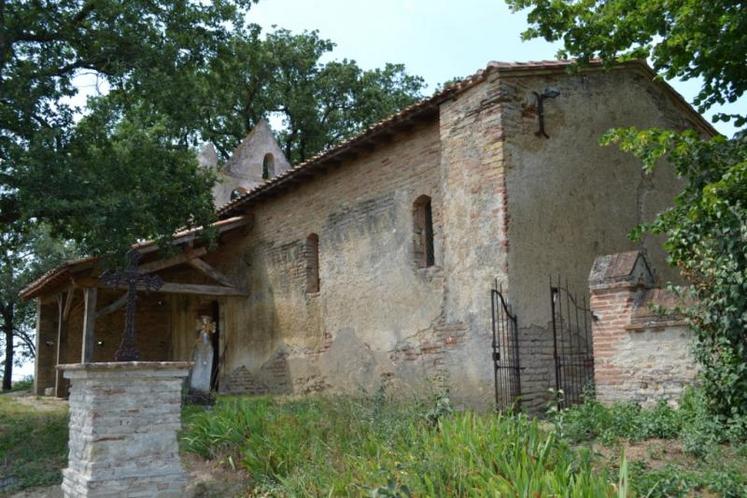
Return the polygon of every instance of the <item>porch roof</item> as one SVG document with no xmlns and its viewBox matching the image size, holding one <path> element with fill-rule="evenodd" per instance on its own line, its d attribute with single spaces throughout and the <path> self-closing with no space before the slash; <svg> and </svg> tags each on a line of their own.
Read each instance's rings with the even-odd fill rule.
<svg viewBox="0 0 747 498">
<path fill-rule="evenodd" d="M 19 294 L 24 299 L 30 299 L 47 294 L 72 280 L 75 275 L 85 271 L 94 269 L 99 261 L 99 257 L 86 257 L 68 261 L 42 275 L 22 289 Z M 219 234 L 231 231 L 251 223 L 251 216 L 236 216 L 215 222 L 210 226 L 217 230 Z M 176 245 L 193 242 L 205 227 L 195 227 L 190 229 L 186 229 L 175 233 L 171 244 Z M 157 251 L 159 245 L 154 241 L 145 241 L 131 245 L 133 249 L 138 249 L 141 253 L 146 254 Z"/>
</svg>

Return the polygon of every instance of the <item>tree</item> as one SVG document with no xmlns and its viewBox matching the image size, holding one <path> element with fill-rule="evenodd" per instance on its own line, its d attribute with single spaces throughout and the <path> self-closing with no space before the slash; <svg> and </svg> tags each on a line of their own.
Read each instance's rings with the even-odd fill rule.
<svg viewBox="0 0 747 498">
<path fill-rule="evenodd" d="M 363 70 L 352 60 L 321 62 L 322 58 L 334 49 L 334 42 L 320 38 L 317 31 L 294 34 L 281 28 L 262 36 L 259 27 L 253 26 L 248 32 L 232 38 L 221 58 L 215 59 L 208 70 L 201 74 L 191 98 L 203 101 L 196 112 L 199 122 L 195 123 L 203 140 L 213 143 L 224 160 L 261 118 L 275 115 L 281 117 L 284 125 L 277 138 L 290 162 L 300 162 L 413 103 L 422 97 L 423 79 L 406 73 L 402 64 L 387 64 L 382 68 Z"/>
<path fill-rule="evenodd" d="M 34 303 L 21 300 L 18 292 L 34 279 L 53 267 L 76 254 L 74 248 L 69 244 L 63 244 L 51 237 L 47 228 L 43 226 L 17 225 L 3 231 L 0 235 L 0 341 L 3 353 L 3 367 L 2 390 L 10 390 L 11 386 L 13 366 L 35 356 L 34 328 L 35 308 Z"/>
<path fill-rule="evenodd" d="M 252 0 L 228 0 L 217 2 L 178 0 L 155 2 L 144 0 L 58 0 L 39 2 L 0 0 L 0 220 L 7 222 L 36 218 L 47 220 L 56 233 L 81 241 L 83 248 L 97 255 L 112 250 L 113 244 L 98 235 L 104 226 L 121 245 L 124 239 L 166 237 L 185 222 L 203 223 L 211 218 L 209 181 L 201 174 L 186 140 L 163 128 L 164 122 L 144 112 L 130 116 L 94 109 L 95 116 L 75 126 L 76 109 L 68 100 L 77 93 L 73 78 L 85 72 L 95 75 L 106 87 L 138 102 L 152 86 L 170 87 L 171 96 L 182 90 L 177 84 L 190 81 L 220 55 L 229 37 L 245 32 L 244 17 Z M 167 177 L 170 172 L 169 184 L 149 191 L 149 203 L 141 203 L 143 196 L 132 196 L 134 191 L 114 186 L 137 188 Z M 164 206 L 169 206 L 170 216 L 164 217 Z"/>
<path fill-rule="evenodd" d="M 407 75 L 400 64 L 364 71 L 353 61 L 319 62 L 335 46 L 314 32 L 295 35 L 281 29 L 263 36 L 259 27 L 243 22 L 252 0 L 194 1 L 55 0 L 43 3 L 0 0 L 0 221 L 37 219 L 47 222 L 56 236 L 76 241 L 81 251 L 95 255 L 119 256 L 134 239 L 166 239 L 181 225 L 203 225 L 214 219 L 209 186 L 214 179 L 197 165 L 193 148 L 203 141 L 212 142 L 224 159 L 261 117 L 280 114 L 286 126 L 278 135 L 290 161 L 300 161 L 413 102 L 420 96 L 423 79 Z M 107 91 L 89 100 L 85 109 L 74 108 L 68 99 L 77 93 L 73 78 L 84 73 L 93 74 Z"/>
<path fill-rule="evenodd" d="M 616 144 L 641 159 L 647 171 L 665 157 L 686 182 L 674 206 L 633 232 L 635 238 L 648 231 L 665 235 L 669 261 L 679 269 L 690 285 L 679 290 L 692 301 L 684 310 L 697 339 L 695 354 L 701 366 L 701 380 L 712 412 L 721 422 L 742 428 L 747 414 L 747 134 L 743 128 L 729 141 L 723 137 L 703 138 L 690 131 L 679 133 L 671 130 L 626 128 L 609 131 L 602 139 L 603 144 Z M 622 59 L 649 57 L 662 76 L 669 78 L 702 78 L 702 87 L 694 102 L 702 112 L 717 103 L 738 102 L 747 88 L 747 10 L 742 2 L 685 0 L 666 2 L 651 0 L 572 1 L 568 0 L 506 0 L 515 11 L 529 6 L 530 28 L 522 35 L 526 38 L 542 37 L 550 41 L 562 40 L 565 45 L 559 56 L 576 56 L 581 64 L 598 55 L 609 63 Z M 731 114 L 716 117 L 725 120 L 733 120 L 738 127 L 747 124 L 747 115 Z"/>
</svg>

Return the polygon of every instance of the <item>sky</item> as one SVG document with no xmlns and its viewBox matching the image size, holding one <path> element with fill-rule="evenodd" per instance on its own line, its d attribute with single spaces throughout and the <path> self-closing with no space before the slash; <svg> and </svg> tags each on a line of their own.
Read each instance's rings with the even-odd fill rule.
<svg viewBox="0 0 747 498">
<path fill-rule="evenodd" d="M 247 21 L 261 25 L 266 32 L 280 26 L 295 32 L 317 29 L 322 37 L 332 40 L 338 45 L 329 58 L 355 60 L 365 69 L 383 66 L 387 62 L 404 63 L 409 73 L 422 76 L 428 84 L 427 94 L 433 92 L 438 84 L 456 77 L 467 76 L 486 66 L 489 61 L 524 61 L 554 59 L 559 46 L 540 40 L 521 42 L 520 34 L 527 26 L 525 12 L 512 13 L 502 0 L 492 0 L 260 0 L 249 12 Z M 670 82 L 690 103 L 700 87 L 699 81 Z M 85 95 L 94 92 L 94 80 L 82 78 L 78 83 L 82 94 L 72 100 L 81 105 L 85 102 Z M 747 113 L 747 98 L 739 105 L 711 110 L 707 116 L 719 111 Z M 19 379 L 33 373 L 33 364 L 27 364 L 14 371 L 14 378 Z M 718 123 L 714 127 L 730 137 L 736 129 L 730 124 Z"/>
</svg>

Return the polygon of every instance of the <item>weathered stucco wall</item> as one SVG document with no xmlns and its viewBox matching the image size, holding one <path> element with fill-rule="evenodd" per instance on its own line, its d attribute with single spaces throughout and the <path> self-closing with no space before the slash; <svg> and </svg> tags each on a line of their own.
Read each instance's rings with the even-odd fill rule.
<svg viewBox="0 0 747 498">
<path fill-rule="evenodd" d="M 428 383 L 438 368 L 428 350 L 435 337 L 443 299 L 443 215 L 439 165 L 439 129 L 434 122 L 398 136 L 394 141 L 268 202 L 259 203 L 251 210 L 256 221 L 250 234 L 205 259 L 236 278 L 250 292 L 250 297 L 224 300 L 225 331 L 221 354 L 224 359 L 222 390 L 233 392 L 306 392 L 324 389 L 354 393 L 370 392 L 385 384 L 395 389 Z M 413 254 L 413 203 L 421 194 L 432 197 L 434 231 L 435 267 L 417 270 Z M 313 233 L 319 236 L 320 292 L 306 291 L 306 238 Z"/>
<path fill-rule="evenodd" d="M 578 74 L 538 74 L 504 79 L 502 89 L 505 96 L 505 125 L 510 248 L 509 252 L 510 298 L 519 320 L 522 364 L 522 386 L 527 408 L 543 409 L 549 388 L 554 385 L 549 277 L 559 275 L 579 297 L 586 295 L 588 272 L 596 255 L 644 248 L 665 281 L 676 277 L 666 264 L 658 241 L 646 239 L 642 245 L 629 241 L 628 232 L 641 222 L 650 220 L 670 204 L 680 185 L 670 167 L 662 165 L 651 175 L 644 174 L 638 160 L 614 147 L 601 147 L 598 140 L 606 130 L 615 127 L 664 127 L 678 129 L 693 127 L 684 111 L 640 70 L 630 67 L 605 72 L 595 71 Z M 546 138 L 536 136 L 538 117 L 533 92 L 541 93 L 550 87 L 561 95 L 544 103 Z"/>
<path fill-rule="evenodd" d="M 454 402 L 489 408 L 493 399 L 493 373 L 490 352 L 489 288 L 495 279 L 505 280 L 504 184 L 501 166 L 500 109 L 496 93 L 497 81 L 474 87 L 442 106 L 439 120 L 398 135 L 392 142 L 274 199 L 256 205 L 251 211 L 257 222 L 244 241 L 227 245 L 209 261 L 235 276 L 249 290 L 250 298 L 224 300 L 225 334 L 220 353 L 224 359 L 222 389 L 231 392 L 304 392 L 327 390 L 354 394 L 371 392 L 382 387 L 394 393 L 413 393 L 421 397 L 447 389 Z M 432 198 L 435 266 L 419 269 L 415 263 L 413 235 L 413 203 L 421 194 Z M 320 292 L 306 292 L 306 238 L 313 233 L 319 235 Z"/>
<path fill-rule="evenodd" d="M 494 378 L 491 345 L 490 289 L 496 280 L 507 287 L 506 270 L 507 252 L 505 179 L 503 165 L 502 93 L 499 82 L 494 75 L 441 106 L 442 187 L 444 192 L 444 236 L 445 242 L 444 261 L 445 295 L 443 323 L 459 331 L 458 347 L 448 351 L 443 357 L 451 397 L 459 402 L 484 408 L 492 407 L 494 400 Z"/>
</svg>

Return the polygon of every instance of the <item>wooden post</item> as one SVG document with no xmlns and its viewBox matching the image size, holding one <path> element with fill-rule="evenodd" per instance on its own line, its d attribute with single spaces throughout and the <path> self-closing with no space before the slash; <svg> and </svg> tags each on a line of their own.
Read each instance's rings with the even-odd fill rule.
<svg viewBox="0 0 747 498">
<path fill-rule="evenodd" d="M 92 363 L 95 343 L 95 328 L 96 312 L 97 288 L 84 288 L 84 305 L 83 332 L 81 354 L 81 363 Z"/>
<path fill-rule="evenodd" d="M 56 360 L 56 366 L 62 364 L 63 346 L 62 344 L 65 339 L 65 324 L 64 319 L 65 299 L 66 293 L 62 292 L 57 296 L 58 312 L 57 323 Z M 55 378 L 55 397 L 65 397 L 66 393 L 64 391 L 65 380 L 63 378 L 63 372 L 57 368 Z M 70 299 L 69 295 L 67 298 Z"/>
</svg>

